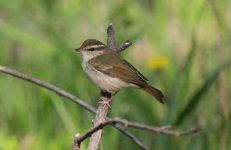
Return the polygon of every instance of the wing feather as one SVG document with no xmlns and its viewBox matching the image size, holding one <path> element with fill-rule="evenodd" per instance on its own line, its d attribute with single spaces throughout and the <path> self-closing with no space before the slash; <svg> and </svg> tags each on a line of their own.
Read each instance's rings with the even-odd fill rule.
<svg viewBox="0 0 231 150">
<path fill-rule="evenodd" d="M 145 86 L 147 85 L 146 80 L 147 82 L 147 78 L 143 75 L 129 63 L 125 60 L 121 58 L 119 54 L 110 50 L 108 50 L 106 51 L 107 55 L 104 55 L 106 54 L 94 58 L 89 61 L 90 64 L 93 65 L 94 68 L 103 73 L 109 75 L 113 77 L 118 78 L 126 82 L 141 86 Z M 113 55 L 118 55 L 116 56 L 111 56 Z"/>
</svg>

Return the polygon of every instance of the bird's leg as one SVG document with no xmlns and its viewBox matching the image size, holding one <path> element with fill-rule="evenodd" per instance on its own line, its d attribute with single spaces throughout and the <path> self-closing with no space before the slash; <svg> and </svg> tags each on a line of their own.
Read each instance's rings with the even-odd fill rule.
<svg viewBox="0 0 231 150">
<path fill-rule="evenodd" d="M 102 107 L 107 108 L 111 109 L 110 102 L 113 100 L 111 98 L 101 97 L 101 101 L 98 102 L 98 104 L 104 106 Z"/>
<path fill-rule="evenodd" d="M 101 90 L 101 98 L 100 96 L 101 101 L 98 102 L 98 104 L 103 106 L 104 108 L 111 109 L 110 102 L 112 101 L 111 94 L 111 93 L 104 91 Z"/>
</svg>

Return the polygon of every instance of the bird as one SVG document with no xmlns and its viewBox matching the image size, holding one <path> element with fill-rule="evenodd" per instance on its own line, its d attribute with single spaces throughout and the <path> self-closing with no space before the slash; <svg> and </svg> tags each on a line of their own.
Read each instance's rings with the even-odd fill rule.
<svg viewBox="0 0 231 150">
<path fill-rule="evenodd" d="M 129 62 L 122 58 L 122 56 L 101 42 L 95 39 L 87 39 L 82 43 L 81 47 L 74 49 L 81 54 L 82 58 L 82 67 L 84 71 L 95 84 L 100 88 L 102 92 L 110 95 L 110 96 L 100 100 L 107 102 L 100 102 L 108 106 L 111 100 L 111 94 L 113 97 L 117 93 L 122 89 L 126 87 L 133 87 L 141 89 L 153 96 L 157 100 L 161 103 L 164 103 L 164 96 L 162 92 L 158 89 L 152 86 L 148 83 L 148 79 L 142 74 L 132 65 Z"/>
</svg>

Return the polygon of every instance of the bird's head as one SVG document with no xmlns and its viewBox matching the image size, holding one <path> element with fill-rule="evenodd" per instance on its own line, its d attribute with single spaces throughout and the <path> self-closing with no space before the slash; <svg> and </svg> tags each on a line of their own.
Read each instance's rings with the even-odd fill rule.
<svg viewBox="0 0 231 150">
<path fill-rule="evenodd" d="M 82 54 L 83 58 L 90 59 L 95 57 L 101 54 L 105 51 L 106 47 L 106 45 L 99 41 L 94 39 L 89 39 L 85 40 L 79 48 L 75 49 L 75 51 L 80 52 Z"/>
</svg>

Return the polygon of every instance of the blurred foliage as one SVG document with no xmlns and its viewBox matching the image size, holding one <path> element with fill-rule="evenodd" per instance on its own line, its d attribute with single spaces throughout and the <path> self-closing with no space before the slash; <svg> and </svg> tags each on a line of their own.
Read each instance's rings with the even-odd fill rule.
<svg viewBox="0 0 231 150">
<path fill-rule="evenodd" d="M 95 38 L 105 42 L 107 25 L 112 22 L 115 28 L 117 44 L 129 38 L 135 44 L 121 54 L 149 78 L 151 84 L 164 91 L 166 98 L 166 105 L 161 105 L 150 96 L 139 90 L 127 88 L 123 90 L 114 97 L 110 116 L 123 118 L 156 126 L 168 124 L 172 124 L 175 129 L 183 130 L 197 125 L 202 127 L 203 131 L 196 135 L 185 137 L 172 137 L 135 130 L 131 130 L 147 144 L 151 149 L 164 150 L 175 149 L 200 150 L 204 149 L 215 150 L 219 149 L 226 150 L 231 149 L 230 120 L 231 74 L 230 66 L 231 56 L 231 1 L 227 0 L 216 1 L 212 0 L 196 0 L 192 1 L 178 0 L 169 1 L 153 0 L 136 1 L 128 0 L 108 1 L 104 0 L 98 1 L 84 0 L 45 0 L 41 1 L 31 0 L 14 0 L 10 1 L 0 0 L 0 65 L 5 65 L 53 84 L 74 94 L 95 106 L 99 97 L 99 90 L 87 77 L 82 71 L 80 56 L 73 51 L 87 38 Z M 94 116 L 80 107 L 48 91 L 0 73 L 0 149 L 8 150 L 19 149 L 23 150 L 30 149 L 36 150 L 45 149 L 70 149 L 74 134 L 78 132 L 83 133 L 91 127 L 91 121 Z M 120 149 L 139 149 L 130 140 L 113 128 L 107 127 L 104 133 L 102 145 L 103 149 L 115 150 Z M 87 140 L 82 146 L 84 150 L 87 145 Z"/>
</svg>

